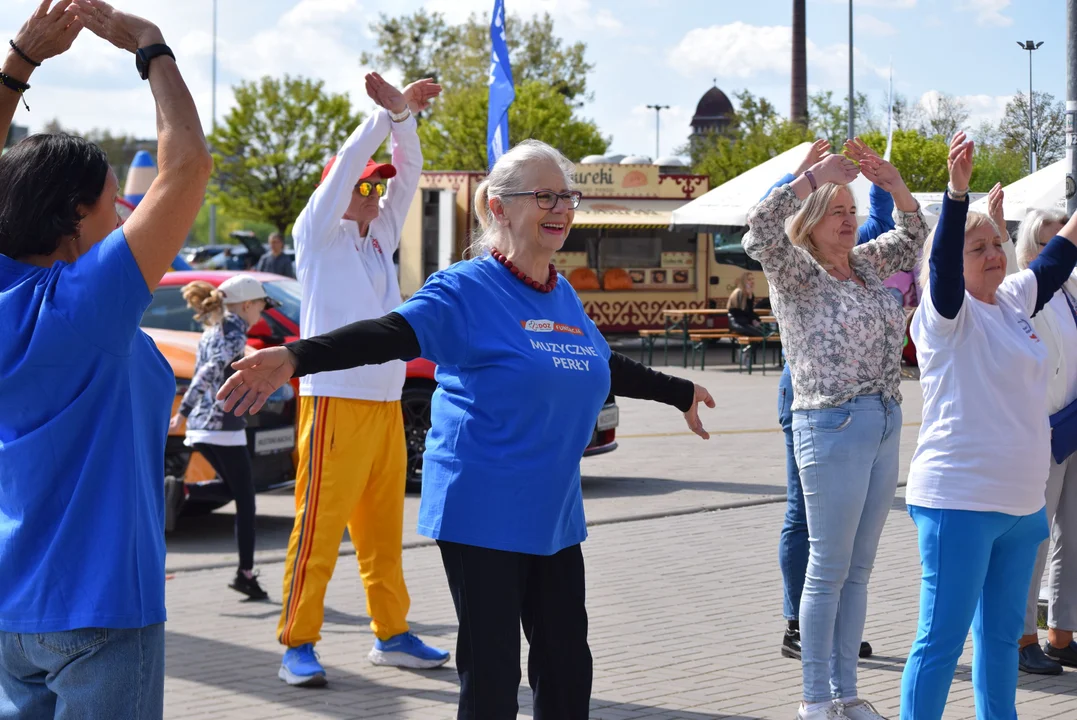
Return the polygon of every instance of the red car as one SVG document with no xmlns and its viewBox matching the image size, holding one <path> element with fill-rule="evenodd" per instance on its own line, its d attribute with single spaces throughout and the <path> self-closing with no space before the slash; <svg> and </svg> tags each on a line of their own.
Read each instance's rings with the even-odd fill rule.
<svg viewBox="0 0 1077 720">
<path fill-rule="evenodd" d="M 430 426 L 430 409 L 432 396 L 437 384 L 434 378 L 435 364 L 419 357 L 407 363 L 406 378 L 401 399 L 408 452 L 408 483 L 414 488 L 421 484 L 422 463 L 426 434 Z M 279 307 L 266 310 L 262 319 L 249 329 L 249 345 L 256 349 L 280 344 L 299 338 L 301 287 L 297 280 L 267 273 L 251 272 L 253 276 L 263 283 L 269 296 L 279 303 Z M 143 329 L 156 328 L 160 330 L 201 332 L 201 326 L 196 322 L 181 295 L 182 287 L 193 280 L 203 280 L 216 286 L 236 273 L 232 271 L 175 271 L 164 276 L 142 321 Z M 619 422 L 619 411 L 611 395 L 600 413 L 591 442 L 584 453 L 585 457 L 616 450 L 616 428 Z M 298 383 L 293 382 L 298 392 Z"/>
</svg>

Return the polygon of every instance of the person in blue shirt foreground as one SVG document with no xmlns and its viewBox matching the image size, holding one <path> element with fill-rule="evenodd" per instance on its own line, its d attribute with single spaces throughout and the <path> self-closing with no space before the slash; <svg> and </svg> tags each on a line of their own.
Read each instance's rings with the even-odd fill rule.
<svg viewBox="0 0 1077 720">
<path fill-rule="evenodd" d="M 924 394 L 923 421 L 908 478 L 906 503 L 917 528 L 922 568 L 919 625 L 902 677 L 901 716 L 902 720 L 939 720 L 971 625 L 974 641 L 972 677 L 979 720 L 1011 720 L 1016 717 L 1015 698 L 1018 675 L 1018 642 L 1023 633 L 1029 587 L 1040 542 L 1047 538 L 1046 489 L 1053 443 L 1048 408 L 1048 351 L 1030 321 L 1054 296 L 1073 272 L 1077 258 L 1077 218 L 1071 218 L 1025 270 L 1008 276 L 1002 232 L 987 215 L 968 211 L 968 186 L 973 164 L 973 144 L 958 132 L 949 155 L 950 180 L 934 238 L 923 250 L 929 261 L 922 270 L 925 293 L 911 323 Z"/>
<path fill-rule="evenodd" d="M 801 639 L 799 623 L 799 612 L 809 557 L 809 535 L 803 491 L 794 449 L 792 404 L 794 397 L 790 366 L 786 363 L 779 382 L 778 417 L 785 437 L 787 480 L 787 506 L 779 543 L 779 562 L 783 578 L 783 614 L 787 622 L 780 650 L 784 657 L 801 659 Z M 891 194 L 878 185 L 872 184 L 869 193 L 869 215 L 867 221 L 857 229 L 857 245 L 864 244 L 895 228 L 893 217 L 894 202 Z M 786 174 L 766 192 L 764 199 L 777 187 L 790 183 L 825 157 L 830 150 L 829 142 L 823 138 L 813 144 L 795 174 Z M 859 652 L 861 658 L 871 657 L 872 649 L 868 642 L 861 640 Z"/>
<path fill-rule="evenodd" d="M 528 669 L 536 720 L 587 720 L 593 664 L 588 644 L 582 542 L 587 535 L 580 483 L 580 459 L 608 393 L 676 405 L 695 434 L 708 438 L 697 413 L 699 403 L 715 406 L 706 388 L 659 373 L 610 350 L 569 283 L 561 282 L 550 259 L 566 240 L 581 194 L 571 189 L 573 166 L 560 152 L 541 142 L 528 139 L 502 156 L 476 193 L 475 202 L 482 228 L 472 248 L 474 258 L 432 275 L 422 289 L 392 313 L 281 347 L 259 351 L 233 365 L 237 371 L 217 395 L 238 414 L 258 410 L 272 392 L 292 377 L 421 356 L 437 363 L 437 381 L 424 457 L 419 532 L 438 541 L 459 622 L 457 665 L 461 683 L 458 718 L 462 720 L 515 720 L 520 679 L 520 622 L 530 645 Z"/>
<path fill-rule="evenodd" d="M 163 53 L 149 59 L 148 78 L 157 111 L 159 176 L 121 229 L 114 202 L 120 187 L 102 149 L 70 134 L 33 135 L 0 157 L 0 415 L 0 718 L 160 718 L 163 714 L 164 672 L 165 571 L 163 457 L 176 380 L 167 362 L 138 325 L 154 289 L 178 253 L 202 204 L 212 165 L 195 106 L 172 56 Z M 20 51 L 37 63 L 68 48 L 81 25 L 128 52 L 164 43 L 157 26 L 95 0 L 61 1 L 53 8 L 44 0 L 14 40 Z M 10 122 L 10 87 L 0 87 L 0 127 Z M 16 62 L 9 53 L 4 72 Z"/>
</svg>

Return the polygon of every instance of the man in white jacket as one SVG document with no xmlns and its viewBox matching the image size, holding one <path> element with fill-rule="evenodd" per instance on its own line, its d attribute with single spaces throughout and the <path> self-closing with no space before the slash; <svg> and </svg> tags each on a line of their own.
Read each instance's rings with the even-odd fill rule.
<svg viewBox="0 0 1077 720">
<path fill-rule="evenodd" d="M 296 517 L 288 548 L 278 640 L 287 647 L 278 676 L 289 684 L 307 686 L 324 685 L 327 677 L 312 648 L 320 638 L 326 588 L 334 569 L 345 527 L 353 541 L 367 598 L 367 609 L 376 641 L 369 657 L 376 664 L 428 669 L 446 663 L 449 653 L 426 645 L 409 631 L 407 617 L 410 601 L 402 571 L 402 534 L 406 465 L 406 446 L 400 402 L 406 364 L 395 362 L 303 377 L 300 382 L 299 455 L 296 489 Z M 360 320 L 381 317 L 402 303 L 393 256 L 398 247 L 403 223 L 417 189 L 423 162 L 413 114 L 426 108 L 441 88 L 428 79 L 411 84 L 402 93 L 375 73 L 366 76 L 366 91 L 381 108 L 356 129 L 324 170 L 322 181 L 294 224 L 297 276 L 302 286 L 301 337 L 312 337 Z M 388 135 L 392 138 L 392 163 L 378 163 L 371 159 Z"/>
</svg>

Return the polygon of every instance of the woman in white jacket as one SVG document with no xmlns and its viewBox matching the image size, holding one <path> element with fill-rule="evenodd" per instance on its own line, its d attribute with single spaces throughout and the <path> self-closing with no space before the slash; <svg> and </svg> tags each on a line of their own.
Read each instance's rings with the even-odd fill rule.
<svg viewBox="0 0 1077 720">
<path fill-rule="evenodd" d="M 1024 631 L 1020 644 L 1019 666 L 1028 673 L 1055 675 L 1063 672 L 1063 665 L 1077 667 L 1077 643 L 1073 642 L 1073 632 L 1077 627 L 1077 454 L 1058 460 L 1052 456 L 1046 490 L 1046 510 L 1052 536 L 1039 547 L 1028 597 Z M 1032 320 L 1036 334 L 1043 340 L 1048 352 L 1048 411 L 1053 415 L 1077 400 L 1077 275 L 1075 273 Z M 1019 229 L 1016 252 L 1018 265 L 1025 270 L 1045 246 L 1060 231 L 1067 219 L 1063 211 L 1035 209 L 1028 212 Z M 1037 607 L 1043 573 L 1052 539 L 1051 566 L 1049 583 L 1048 642 L 1041 648 L 1038 643 Z"/>
</svg>

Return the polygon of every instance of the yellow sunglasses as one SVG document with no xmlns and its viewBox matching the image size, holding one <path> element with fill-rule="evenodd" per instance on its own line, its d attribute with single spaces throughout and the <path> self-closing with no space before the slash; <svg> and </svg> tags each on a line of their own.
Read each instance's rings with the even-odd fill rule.
<svg viewBox="0 0 1077 720">
<path fill-rule="evenodd" d="M 368 197 L 374 189 L 377 193 L 378 197 L 382 197 L 385 195 L 387 184 L 383 182 L 372 183 L 368 181 L 364 181 L 357 184 L 355 187 L 359 192 L 362 197 Z"/>
</svg>

